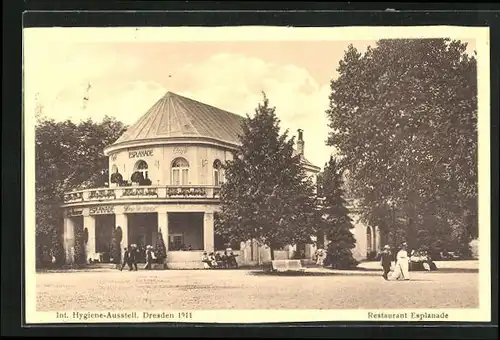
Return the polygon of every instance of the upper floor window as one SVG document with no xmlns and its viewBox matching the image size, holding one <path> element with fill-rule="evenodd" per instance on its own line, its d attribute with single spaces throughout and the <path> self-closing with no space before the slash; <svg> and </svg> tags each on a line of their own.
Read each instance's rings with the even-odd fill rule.
<svg viewBox="0 0 500 340">
<path fill-rule="evenodd" d="M 214 161 L 213 166 L 213 171 L 214 185 L 217 186 L 221 185 L 223 181 L 222 174 L 222 165 L 221 161 L 217 159 L 217 160 Z"/>
<path fill-rule="evenodd" d="M 187 160 L 183 158 L 176 158 L 172 163 L 172 185 L 188 185 L 189 183 L 189 164 Z"/>
<path fill-rule="evenodd" d="M 148 178 L 148 164 L 144 161 L 143 160 L 139 160 L 135 165 L 134 168 L 134 172 L 136 171 L 141 172 L 144 178 Z"/>
</svg>

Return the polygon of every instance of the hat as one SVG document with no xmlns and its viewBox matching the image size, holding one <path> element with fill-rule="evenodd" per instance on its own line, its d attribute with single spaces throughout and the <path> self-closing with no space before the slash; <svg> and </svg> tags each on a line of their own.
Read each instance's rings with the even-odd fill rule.
<svg viewBox="0 0 500 340">
<path fill-rule="evenodd" d="M 384 249 L 388 249 L 389 251 L 390 247 L 389 245 L 385 245 L 384 248 Z"/>
</svg>

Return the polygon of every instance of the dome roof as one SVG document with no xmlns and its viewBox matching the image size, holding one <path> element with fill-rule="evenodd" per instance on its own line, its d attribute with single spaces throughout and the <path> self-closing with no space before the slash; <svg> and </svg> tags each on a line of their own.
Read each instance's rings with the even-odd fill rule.
<svg viewBox="0 0 500 340">
<path fill-rule="evenodd" d="M 236 145 L 239 144 L 238 133 L 241 133 L 241 127 L 245 117 L 240 116 L 220 109 L 176 94 L 171 92 L 168 92 L 159 100 L 111 146 L 129 143 L 127 142 L 147 141 L 158 139 L 180 137 L 202 137 L 209 138 Z"/>
</svg>

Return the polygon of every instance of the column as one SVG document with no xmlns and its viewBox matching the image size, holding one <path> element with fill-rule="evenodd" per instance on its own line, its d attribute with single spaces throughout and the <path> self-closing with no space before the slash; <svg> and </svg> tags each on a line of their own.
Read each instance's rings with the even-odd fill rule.
<svg viewBox="0 0 500 340">
<path fill-rule="evenodd" d="M 168 212 L 164 211 L 158 211 L 157 215 L 158 217 L 158 231 L 161 232 L 165 246 L 166 252 L 168 252 L 169 244 L 168 219 Z"/>
<path fill-rule="evenodd" d="M 120 244 L 120 250 L 123 254 L 123 249 L 129 245 L 128 242 L 128 218 L 126 214 L 124 213 L 119 213 L 115 215 L 116 228 L 120 227 L 120 228 L 122 232 L 122 238 Z"/>
<path fill-rule="evenodd" d="M 381 247 L 380 242 L 380 230 L 378 226 L 375 227 L 374 238 L 374 250 L 377 252 L 379 252 Z"/>
<path fill-rule="evenodd" d="M 90 215 L 88 216 L 84 216 L 83 218 L 84 228 L 86 228 L 87 229 L 88 237 L 87 243 L 85 247 L 86 261 L 88 262 L 90 258 L 94 259 L 98 259 L 96 256 L 96 221 L 95 216 Z"/>
<path fill-rule="evenodd" d="M 205 212 L 204 215 L 204 223 L 203 227 L 204 235 L 203 233 L 204 246 L 204 250 L 207 251 L 214 251 L 214 213 L 210 212 Z"/>
<path fill-rule="evenodd" d="M 68 265 L 74 262 L 74 246 L 75 240 L 74 229 L 74 225 L 73 220 L 69 217 L 64 217 L 64 238 L 63 243 L 65 254 L 65 261 Z"/>
</svg>

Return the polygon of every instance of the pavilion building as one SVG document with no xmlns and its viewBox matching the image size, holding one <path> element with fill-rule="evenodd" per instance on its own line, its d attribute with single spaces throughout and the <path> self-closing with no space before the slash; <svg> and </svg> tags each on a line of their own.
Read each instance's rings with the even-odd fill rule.
<svg viewBox="0 0 500 340">
<path fill-rule="evenodd" d="M 104 152 L 109 158 L 109 187 L 80 190 L 66 193 L 64 200 L 64 245 L 67 263 L 74 261 L 75 226 L 84 230 L 86 259 L 105 261 L 109 254 L 113 229 L 117 230 L 121 250 L 132 243 L 142 247 L 148 245 L 155 246 L 159 232 L 161 232 L 167 249 L 167 268 L 202 268 L 200 260 L 203 251 L 224 250 L 228 245 L 214 233 L 214 216 L 220 208 L 219 191 L 224 178 L 222 164 L 231 159 L 239 144 L 239 137 L 245 117 L 169 92 L 159 100 L 113 144 L 105 148 Z M 257 245 L 253 240 L 230 245 L 238 255 L 238 263 L 251 265 L 266 261 L 270 258 L 269 248 Z M 376 232 L 361 225 L 355 228 L 356 238 L 362 241 L 355 257 L 361 258 L 366 254 L 367 242 L 371 248 L 380 248 L 380 244 L 376 244 Z M 315 184 L 320 168 L 304 158 L 304 146 L 303 131 L 299 129 L 296 153 L 301 155 L 301 164 Z M 311 258 L 316 246 L 311 244 L 289 246 L 275 252 L 275 258 L 290 258 L 295 251 L 302 250 L 307 258 Z M 118 172 L 124 180 L 133 179 L 136 183 L 120 187 L 110 178 Z"/>
</svg>

